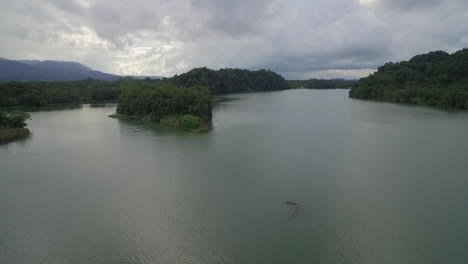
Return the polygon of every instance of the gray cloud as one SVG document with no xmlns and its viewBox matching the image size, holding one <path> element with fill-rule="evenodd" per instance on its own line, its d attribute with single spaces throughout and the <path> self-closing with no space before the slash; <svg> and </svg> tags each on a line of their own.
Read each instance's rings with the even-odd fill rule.
<svg viewBox="0 0 468 264">
<path fill-rule="evenodd" d="M 314 1 L 304 0 L 236 0 L 123 0 L 119 1 L 103 0 L 17 0 L 0 2 L 0 56 L 15 59 L 43 59 L 74 60 L 103 71 L 120 74 L 172 75 L 186 71 L 194 67 L 205 66 L 214 68 L 235 67 L 255 69 L 268 68 L 279 72 L 290 78 L 325 77 L 335 74 L 339 77 L 358 77 L 367 74 L 385 62 L 407 59 L 416 54 L 439 49 L 453 51 L 468 46 L 468 0 L 318 0 Z"/>
<path fill-rule="evenodd" d="M 410 0 L 412 1 L 404 0 L 384 0 L 385 3 L 388 7 L 401 9 L 402 10 L 406 10 L 423 9 L 431 7 L 439 6 L 445 1 L 441 0 Z"/>
</svg>

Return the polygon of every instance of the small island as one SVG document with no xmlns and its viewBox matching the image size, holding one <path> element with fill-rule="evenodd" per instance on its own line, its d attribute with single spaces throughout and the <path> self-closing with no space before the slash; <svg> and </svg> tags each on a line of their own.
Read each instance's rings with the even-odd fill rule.
<svg viewBox="0 0 468 264">
<path fill-rule="evenodd" d="M 452 109 L 468 109 L 468 49 L 464 49 L 451 54 L 441 51 L 437 51 L 426 54 L 416 56 L 408 61 L 404 61 L 397 63 L 388 63 L 383 66 L 379 67 L 377 72 L 366 78 L 360 79 L 348 93 L 351 98 L 402 103 L 432 106 L 441 108 Z"/>
<path fill-rule="evenodd" d="M 4 143 L 24 138 L 30 135 L 30 131 L 25 127 L 26 125 L 25 120 L 30 118 L 30 115 L 28 113 L 20 112 L 15 112 L 7 113 L 0 110 L 0 143 Z"/>
<path fill-rule="evenodd" d="M 214 98 L 209 88 L 197 86 L 188 88 L 161 82 L 155 82 L 144 86 L 125 89 L 120 96 L 118 101 L 117 114 L 109 116 L 116 118 L 127 118 L 145 120 L 143 121 L 157 122 L 163 125 L 180 128 L 180 129 L 194 132 L 205 131 L 211 127 L 212 109 Z"/>
</svg>

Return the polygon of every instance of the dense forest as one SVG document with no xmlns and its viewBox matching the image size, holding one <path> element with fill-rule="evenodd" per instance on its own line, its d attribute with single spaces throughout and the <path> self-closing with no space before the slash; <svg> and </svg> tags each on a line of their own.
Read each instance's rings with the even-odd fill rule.
<svg viewBox="0 0 468 264">
<path fill-rule="evenodd" d="M 239 69 L 226 69 L 214 70 L 206 68 L 196 68 L 184 74 L 174 76 L 166 80 L 175 85 L 187 87 L 198 86 L 202 86 L 210 88 L 214 94 L 221 94 L 237 92 L 277 90 L 284 90 L 289 88 L 285 79 L 280 75 L 274 72 L 267 70 L 262 70 L 254 71 Z"/>
<path fill-rule="evenodd" d="M 379 67 L 377 72 L 366 78 L 361 78 L 349 92 L 350 97 L 354 98 L 394 102 L 433 106 L 447 108 L 468 109 L 468 49 L 464 49 L 451 54 L 441 51 L 437 51 L 426 54 L 416 56 L 408 61 L 404 61 L 397 63 L 388 63 L 383 66 Z"/>
<path fill-rule="evenodd" d="M 0 107 L 23 106 L 38 106 L 52 104 L 69 103 L 86 102 L 112 100 L 116 100 L 120 91 L 119 87 L 123 81 L 117 81 L 113 82 L 107 81 L 87 80 L 81 81 L 57 82 L 18 82 L 0 83 Z"/>
<path fill-rule="evenodd" d="M 175 86 L 165 82 L 150 82 L 141 86 L 124 89 L 118 101 L 117 115 L 121 115 L 134 117 L 145 120 L 159 122 L 168 125 L 179 127 L 183 129 L 197 129 L 207 124 L 211 121 L 212 114 L 213 98 L 212 92 L 208 88 L 196 86 L 190 88 Z"/>
<path fill-rule="evenodd" d="M 271 71 L 265 70 L 253 71 L 237 69 L 222 69 L 217 71 L 205 68 L 197 68 L 183 74 L 161 80 L 149 79 L 150 78 L 143 79 L 123 78 L 116 81 L 102 81 L 89 79 L 80 81 L 56 82 L 16 82 L 0 83 L 0 107 L 25 106 L 39 106 L 52 104 L 71 103 L 84 103 L 100 101 L 116 101 L 121 93 L 127 89 L 142 87 L 164 83 L 185 87 L 197 87 L 201 86 L 209 88 L 215 94 L 220 94 L 236 92 L 278 90 L 288 89 L 288 84 L 282 76 Z"/>
<path fill-rule="evenodd" d="M 311 79 L 307 80 L 288 80 L 287 82 L 289 86 L 290 89 L 302 88 L 317 89 L 348 89 L 352 87 L 356 82 L 357 81 L 349 80 L 334 80 L 314 79 Z"/>
</svg>

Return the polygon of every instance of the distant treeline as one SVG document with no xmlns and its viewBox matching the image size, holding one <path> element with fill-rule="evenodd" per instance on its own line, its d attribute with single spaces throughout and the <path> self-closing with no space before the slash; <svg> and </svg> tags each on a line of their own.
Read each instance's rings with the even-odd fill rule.
<svg viewBox="0 0 468 264">
<path fill-rule="evenodd" d="M 0 107 L 23 106 L 39 106 L 52 104 L 69 103 L 77 103 L 97 101 L 116 100 L 119 93 L 122 81 L 117 81 L 113 82 L 109 81 L 87 80 L 81 81 L 53 82 L 18 82 L 0 83 Z"/>
<path fill-rule="evenodd" d="M 378 69 L 378 71 L 366 78 L 362 78 L 350 91 L 349 96 L 354 98 L 405 103 L 434 106 L 445 108 L 449 108 L 468 109 L 468 49 L 464 49 L 452 54 L 441 51 L 437 51 L 426 54 L 416 56 L 409 60 L 397 63 L 388 63 Z"/>
<path fill-rule="evenodd" d="M 334 80 L 314 79 L 311 79 L 307 80 L 287 80 L 288 84 L 291 89 L 301 88 L 318 89 L 348 89 L 352 87 L 357 81 L 349 80 Z"/>
<path fill-rule="evenodd" d="M 71 103 L 80 103 L 102 101 L 116 101 L 121 93 L 126 89 L 144 87 L 151 85 L 156 85 L 163 83 L 184 87 L 206 87 L 210 89 L 213 94 L 220 94 L 238 92 L 256 91 L 279 90 L 288 89 L 288 85 L 285 79 L 280 75 L 268 70 L 253 71 L 237 69 L 229 69 L 213 70 L 205 68 L 196 68 L 186 73 L 169 78 L 160 80 L 123 78 L 116 81 L 102 81 L 89 79 L 80 81 L 56 82 L 16 82 L 0 83 L 0 107 L 23 106 L 39 106 L 52 104 Z"/>
</svg>

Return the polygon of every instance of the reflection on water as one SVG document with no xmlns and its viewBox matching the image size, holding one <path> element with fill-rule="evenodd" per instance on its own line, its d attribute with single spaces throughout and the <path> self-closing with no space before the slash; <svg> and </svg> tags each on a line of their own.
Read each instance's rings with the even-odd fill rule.
<svg viewBox="0 0 468 264">
<path fill-rule="evenodd" d="M 116 107 L 116 103 L 93 103 L 89 104 L 89 107 L 94 108 L 99 107 L 112 108 Z"/>
<path fill-rule="evenodd" d="M 36 112 L 41 111 L 39 112 L 55 111 L 64 110 L 77 109 L 81 109 L 83 106 L 83 104 L 56 104 L 58 105 L 38 106 L 30 106 L 17 109 L 19 110 L 29 112 Z"/>
</svg>

